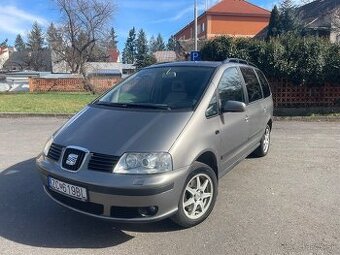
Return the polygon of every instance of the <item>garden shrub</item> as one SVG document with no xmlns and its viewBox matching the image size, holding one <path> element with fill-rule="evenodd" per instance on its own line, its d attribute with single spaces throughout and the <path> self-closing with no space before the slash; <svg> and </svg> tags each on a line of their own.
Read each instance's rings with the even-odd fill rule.
<svg viewBox="0 0 340 255">
<path fill-rule="evenodd" d="M 263 70 L 268 77 L 275 79 L 286 79 L 297 85 L 302 84 L 314 86 L 324 84 L 325 82 L 340 83 L 340 45 L 331 43 L 325 39 L 310 36 L 302 37 L 294 33 L 285 33 L 287 34 L 271 38 L 267 41 L 245 38 L 233 38 L 224 36 L 216 38 L 207 42 L 201 49 L 202 59 L 212 61 L 222 61 L 228 58 L 237 58 L 244 59 L 253 63 Z"/>
</svg>

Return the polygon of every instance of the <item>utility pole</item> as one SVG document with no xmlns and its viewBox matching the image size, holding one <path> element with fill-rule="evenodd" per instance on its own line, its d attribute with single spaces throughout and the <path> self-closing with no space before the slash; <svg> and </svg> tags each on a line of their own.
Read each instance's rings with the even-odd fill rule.
<svg viewBox="0 0 340 255">
<path fill-rule="evenodd" d="M 197 18 L 198 14 L 197 5 L 197 0 L 195 0 L 194 3 L 194 17 L 195 21 L 194 24 L 195 22 L 194 35 L 195 47 L 195 51 L 199 50 L 198 49 L 198 25 Z"/>
</svg>

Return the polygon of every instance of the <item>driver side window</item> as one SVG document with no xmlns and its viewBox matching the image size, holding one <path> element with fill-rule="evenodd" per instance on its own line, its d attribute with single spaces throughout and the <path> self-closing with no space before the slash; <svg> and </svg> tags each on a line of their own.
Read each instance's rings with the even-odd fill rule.
<svg viewBox="0 0 340 255">
<path fill-rule="evenodd" d="M 222 76 L 218 86 L 218 92 L 220 101 L 221 99 L 221 101 L 222 106 L 225 102 L 230 101 L 234 101 L 245 102 L 243 89 L 242 84 L 242 82 L 238 71 L 236 67 L 233 67 L 226 69 Z M 206 116 L 209 117 L 213 116 L 218 114 L 218 104 L 216 94 L 216 92 L 212 99 L 206 112 Z"/>
<path fill-rule="evenodd" d="M 218 87 L 218 91 L 219 95 L 222 105 L 226 102 L 228 101 L 232 101 L 245 102 L 242 84 L 239 73 L 236 67 L 232 67 L 225 70 L 224 74 L 223 74 Z"/>
</svg>

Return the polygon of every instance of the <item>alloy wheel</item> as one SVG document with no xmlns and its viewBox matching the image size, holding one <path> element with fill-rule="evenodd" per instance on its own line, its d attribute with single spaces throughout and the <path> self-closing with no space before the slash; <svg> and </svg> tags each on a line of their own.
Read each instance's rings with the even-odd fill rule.
<svg viewBox="0 0 340 255">
<path fill-rule="evenodd" d="M 200 173 L 191 178 L 186 187 L 183 198 L 183 206 L 185 215 L 189 218 L 193 220 L 197 219 L 203 216 L 209 208 L 212 201 L 214 189 L 213 188 L 213 184 L 211 179 L 208 175 Z"/>
</svg>

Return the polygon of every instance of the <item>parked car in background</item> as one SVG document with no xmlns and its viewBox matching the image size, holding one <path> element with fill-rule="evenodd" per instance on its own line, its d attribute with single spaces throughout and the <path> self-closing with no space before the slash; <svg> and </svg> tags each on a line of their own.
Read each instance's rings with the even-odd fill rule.
<svg viewBox="0 0 340 255">
<path fill-rule="evenodd" d="M 269 151 L 272 124 L 273 102 L 268 82 L 260 70 L 244 61 L 235 59 L 230 59 L 223 62 L 176 62 L 156 65 L 143 69 L 122 82 L 90 104 L 72 118 L 49 139 L 42 153 L 37 157 L 36 162 L 46 193 L 59 204 L 91 216 L 125 222 L 149 222 L 171 217 L 175 222 L 184 227 L 191 227 L 205 220 L 213 209 L 218 191 L 218 180 L 251 153 L 264 157 Z"/>
</svg>

